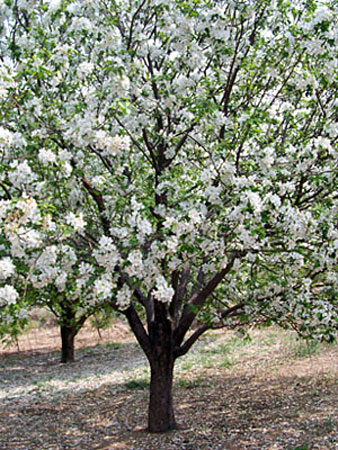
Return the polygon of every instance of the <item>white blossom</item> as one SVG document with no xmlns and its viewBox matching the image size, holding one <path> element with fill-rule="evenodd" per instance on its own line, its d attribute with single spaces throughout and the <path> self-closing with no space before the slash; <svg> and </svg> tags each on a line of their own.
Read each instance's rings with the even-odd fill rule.
<svg viewBox="0 0 338 450">
<path fill-rule="evenodd" d="M 40 161 L 41 161 L 43 165 L 47 165 L 56 161 L 56 155 L 50 149 L 46 149 L 42 148 L 43 149 L 40 149 L 38 157 Z"/>
<path fill-rule="evenodd" d="M 19 296 L 18 292 L 17 291 L 13 286 L 6 284 L 5 286 L 1 287 L 0 288 L 0 306 L 3 305 L 8 305 L 15 304 Z"/>
<path fill-rule="evenodd" d="M 99 242 L 98 248 L 94 250 L 93 255 L 99 265 L 105 267 L 107 271 L 113 271 L 115 267 L 119 262 L 120 259 L 118 250 L 113 242 L 112 238 L 106 236 L 102 236 Z"/>
<path fill-rule="evenodd" d="M 125 284 L 118 292 L 116 297 L 116 301 L 117 305 L 121 310 L 126 309 L 129 305 L 131 300 L 132 294 L 132 290 Z"/>
<path fill-rule="evenodd" d="M 7 257 L 0 259 L 0 278 L 6 279 L 7 278 L 15 273 L 15 266 L 12 261 L 11 258 Z"/>
<path fill-rule="evenodd" d="M 83 213 L 81 212 L 77 214 L 71 212 L 67 215 L 66 220 L 66 222 L 73 227 L 75 231 L 81 231 L 85 227 L 86 223 L 83 216 Z"/>
<path fill-rule="evenodd" d="M 13 138 L 13 136 L 11 132 L 3 127 L 0 127 L 0 148 L 3 144 L 3 146 L 10 146 L 12 142 Z"/>
<path fill-rule="evenodd" d="M 173 288 L 168 286 L 168 284 L 165 278 L 161 275 L 158 275 L 155 282 L 156 286 L 156 287 L 153 292 L 154 295 L 157 300 L 164 303 L 170 303 L 175 292 Z"/>
<path fill-rule="evenodd" d="M 95 280 L 93 290 L 93 296 L 99 300 L 103 300 L 111 297 L 114 287 L 114 286 L 109 276 L 102 276 L 102 277 Z"/>
<path fill-rule="evenodd" d="M 36 176 L 33 172 L 31 168 L 28 164 L 27 161 L 23 161 L 25 162 L 19 163 L 16 162 L 11 165 L 14 169 L 13 171 L 9 172 L 8 177 L 11 182 L 14 186 L 18 188 L 22 188 L 22 185 L 28 185 L 33 182 L 36 178 Z"/>
<path fill-rule="evenodd" d="M 143 258 L 141 253 L 139 250 L 135 250 L 131 252 L 130 252 L 128 256 L 128 261 L 130 264 L 126 269 L 127 273 L 131 276 L 136 276 L 142 278 L 144 265 L 143 262 Z"/>
<path fill-rule="evenodd" d="M 262 209 L 262 201 L 258 193 L 251 191 L 249 191 L 245 193 L 247 201 L 255 211 L 256 213 L 260 213 Z"/>
</svg>

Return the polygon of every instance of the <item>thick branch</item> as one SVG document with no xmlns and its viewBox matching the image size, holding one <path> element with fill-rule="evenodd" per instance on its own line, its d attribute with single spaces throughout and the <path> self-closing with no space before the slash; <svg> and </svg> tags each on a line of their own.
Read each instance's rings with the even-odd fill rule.
<svg viewBox="0 0 338 450">
<path fill-rule="evenodd" d="M 136 338 L 147 357 L 150 361 L 152 358 L 152 349 L 150 340 L 148 335 L 145 330 L 143 325 L 133 305 L 130 305 L 123 313 L 126 317 L 131 328 Z"/>
<path fill-rule="evenodd" d="M 186 290 L 187 284 L 189 280 L 190 273 L 191 267 L 190 263 L 187 263 L 180 278 L 179 283 L 177 283 L 177 287 L 175 290 L 175 294 L 173 299 L 170 305 L 169 310 L 171 316 L 174 321 L 175 326 L 177 324 L 176 323 L 178 315 Z"/>
<path fill-rule="evenodd" d="M 145 128 L 142 131 L 143 138 L 147 148 L 150 154 L 151 158 L 151 160 L 156 171 L 158 171 L 158 167 L 155 155 L 153 149 L 153 147 L 149 141 L 147 132 Z"/>
<path fill-rule="evenodd" d="M 181 346 L 175 349 L 175 353 L 174 354 L 176 358 L 185 354 L 189 351 L 192 346 L 198 339 L 203 333 L 210 329 L 221 328 L 225 326 L 225 324 L 218 324 L 216 325 L 212 323 L 208 322 L 200 326 Z M 221 319 L 225 319 L 226 317 L 230 317 L 235 314 L 238 310 L 242 308 L 243 303 L 241 303 L 228 308 L 220 314 Z"/>
<path fill-rule="evenodd" d="M 141 292 L 140 289 L 136 288 L 134 290 L 134 294 L 135 296 L 145 309 L 147 318 L 148 332 L 149 332 L 150 325 L 154 319 L 154 302 L 153 300 L 151 290 L 146 298 Z"/>
<path fill-rule="evenodd" d="M 9 200 L 11 199 L 11 195 L 8 189 L 7 188 L 4 183 L 0 183 L 0 187 L 4 190 L 6 195 L 6 199 Z"/>
<path fill-rule="evenodd" d="M 100 213 L 100 218 L 105 234 L 109 236 L 110 234 L 110 221 L 104 216 L 105 208 L 104 201 L 101 193 L 99 192 L 95 189 L 93 187 L 89 181 L 84 175 L 82 178 L 82 182 L 87 191 L 91 196 L 95 202 L 97 206 Z"/>
<path fill-rule="evenodd" d="M 181 345 L 185 335 L 189 329 L 193 321 L 197 314 L 200 310 L 208 297 L 216 288 L 219 284 L 232 268 L 235 260 L 237 256 L 237 253 L 232 256 L 230 261 L 225 268 L 220 271 L 213 276 L 209 281 L 204 288 L 193 294 L 193 295 L 184 307 L 182 315 L 178 325 L 175 330 L 175 343 L 177 346 Z"/>
<path fill-rule="evenodd" d="M 175 348 L 174 354 L 175 358 L 185 355 L 190 349 L 192 346 L 205 331 L 209 330 L 212 326 L 210 323 L 205 323 L 197 329 L 184 343 L 184 344 L 179 347 Z"/>
</svg>

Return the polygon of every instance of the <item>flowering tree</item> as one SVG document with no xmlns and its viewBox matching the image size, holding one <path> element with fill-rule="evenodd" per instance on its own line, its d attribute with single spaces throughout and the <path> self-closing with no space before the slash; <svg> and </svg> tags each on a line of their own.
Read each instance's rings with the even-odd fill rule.
<svg viewBox="0 0 338 450">
<path fill-rule="evenodd" d="M 337 253 L 338 249 L 337 140 L 337 10 L 331 2 L 269 0 L 247 1 L 180 0 L 62 1 L 7 0 L 0 3 L 3 19 L 1 93 L 2 108 L 1 225 L 3 229 L 2 266 L 17 267 L 4 273 L 8 280 L 2 289 L 12 292 L 14 302 L 23 283 L 81 299 L 84 306 L 108 303 L 125 315 L 150 364 L 151 374 L 148 430 L 165 431 L 176 427 L 172 398 L 174 360 L 187 353 L 196 340 L 208 329 L 274 321 L 297 330 L 300 334 L 330 340 L 337 334 Z M 0 298 L 5 305 L 7 293 L 1 290 Z M 189 331 L 196 318 L 198 326 Z"/>
</svg>

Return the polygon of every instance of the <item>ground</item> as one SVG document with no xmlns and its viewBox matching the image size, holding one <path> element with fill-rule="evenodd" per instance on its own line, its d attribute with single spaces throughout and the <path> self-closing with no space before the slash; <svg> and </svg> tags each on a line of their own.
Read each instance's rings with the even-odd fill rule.
<svg viewBox="0 0 338 450">
<path fill-rule="evenodd" d="M 53 327 L 35 328 L 19 339 L 19 347 L 0 348 L 0 450 L 42 450 L 67 449 L 86 450 L 103 449 L 192 450 L 205 449 L 238 450 L 256 449 L 305 450 L 315 449 L 330 450 L 338 449 L 338 366 L 338 345 L 307 344 L 297 340 L 292 333 L 273 328 L 250 331 L 251 341 L 231 332 L 215 332 L 207 334 L 188 355 L 178 361 L 175 374 L 175 396 L 176 416 L 181 430 L 153 435 L 145 432 L 149 379 L 146 361 L 125 324 L 116 321 L 113 327 L 99 334 L 86 326 L 77 339 L 76 362 L 68 365 L 60 364 L 58 329 Z"/>
</svg>

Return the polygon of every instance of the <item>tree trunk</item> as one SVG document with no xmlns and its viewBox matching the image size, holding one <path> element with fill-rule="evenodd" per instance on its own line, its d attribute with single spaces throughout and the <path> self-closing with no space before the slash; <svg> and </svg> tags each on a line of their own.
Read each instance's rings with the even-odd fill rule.
<svg viewBox="0 0 338 450">
<path fill-rule="evenodd" d="M 172 391 L 173 380 L 174 358 L 166 355 L 164 358 L 159 358 L 150 362 L 151 370 L 150 393 L 148 424 L 148 430 L 151 432 L 163 432 L 178 428 L 177 427 L 174 415 Z"/>
<path fill-rule="evenodd" d="M 60 327 L 61 333 L 62 348 L 61 351 L 61 363 L 66 363 L 73 362 L 74 360 L 74 339 L 76 335 L 76 331 L 75 327 L 69 327 L 61 325 Z"/>
</svg>

